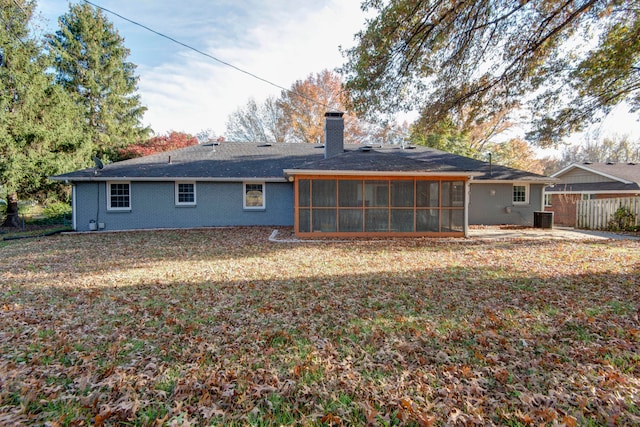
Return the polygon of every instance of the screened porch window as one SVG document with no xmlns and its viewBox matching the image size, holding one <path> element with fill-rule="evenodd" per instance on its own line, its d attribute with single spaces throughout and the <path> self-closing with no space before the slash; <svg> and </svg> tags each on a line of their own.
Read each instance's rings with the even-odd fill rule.
<svg viewBox="0 0 640 427">
<path fill-rule="evenodd" d="M 298 179 L 297 184 L 297 214 L 298 232 L 307 233 L 323 232 L 336 233 L 421 233 L 464 232 L 464 216 L 465 182 L 461 180 L 377 179 Z"/>
</svg>

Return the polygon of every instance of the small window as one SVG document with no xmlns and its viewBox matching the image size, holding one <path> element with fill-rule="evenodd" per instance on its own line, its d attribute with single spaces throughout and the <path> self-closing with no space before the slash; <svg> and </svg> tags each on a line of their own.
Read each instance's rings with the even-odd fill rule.
<svg viewBox="0 0 640 427">
<path fill-rule="evenodd" d="M 544 200 L 545 206 L 552 206 L 552 194 L 545 194 L 544 196 Z"/>
<path fill-rule="evenodd" d="M 513 188 L 513 199 L 512 199 L 514 204 L 524 204 L 528 203 L 528 186 L 526 185 L 514 185 Z"/>
<path fill-rule="evenodd" d="M 107 184 L 107 210 L 131 210 L 131 191 L 129 182 L 111 182 Z"/>
<path fill-rule="evenodd" d="M 245 209 L 265 209 L 265 204 L 264 183 L 245 183 L 244 186 L 243 203 Z"/>
<path fill-rule="evenodd" d="M 175 182 L 175 201 L 176 205 L 180 205 L 191 206 L 196 205 L 196 186 L 194 182 Z"/>
<path fill-rule="evenodd" d="M 596 198 L 596 195 L 594 194 L 586 193 L 582 193 L 581 196 L 581 200 L 592 200 Z"/>
</svg>

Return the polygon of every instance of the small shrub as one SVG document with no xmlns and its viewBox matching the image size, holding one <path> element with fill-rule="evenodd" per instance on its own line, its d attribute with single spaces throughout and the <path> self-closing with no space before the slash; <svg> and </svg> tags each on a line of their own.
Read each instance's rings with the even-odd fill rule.
<svg viewBox="0 0 640 427">
<path fill-rule="evenodd" d="M 634 224 L 636 219 L 634 214 L 629 207 L 625 207 L 621 206 L 615 211 L 613 219 L 609 220 L 608 229 L 612 231 L 633 231 L 638 227 Z"/>
<path fill-rule="evenodd" d="M 70 205 L 66 203 L 62 202 L 56 202 L 46 206 L 43 211 L 44 216 L 49 220 L 62 220 L 67 217 L 71 216 L 72 209 Z"/>
</svg>

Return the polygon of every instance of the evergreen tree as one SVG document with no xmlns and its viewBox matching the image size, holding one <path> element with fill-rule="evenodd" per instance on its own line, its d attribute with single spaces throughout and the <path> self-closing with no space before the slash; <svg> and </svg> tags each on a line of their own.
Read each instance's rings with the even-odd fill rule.
<svg viewBox="0 0 640 427">
<path fill-rule="evenodd" d="M 90 159 L 91 148 L 90 142 L 81 132 L 81 116 L 79 110 L 67 94 L 55 84 L 52 77 L 46 72 L 51 63 L 43 51 L 41 45 L 29 35 L 29 26 L 36 3 L 28 0 L 0 0 L 2 7 L 0 12 L 0 185 L 9 202 L 7 225 L 16 225 L 18 196 L 43 200 L 61 197 L 63 190 L 61 186 L 48 180 L 48 176 L 65 172 L 84 166 Z"/>
<path fill-rule="evenodd" d="M 59 19 L 59 30 L 48 38 L 55 57 L 56 79 L 84 109 L 86 130 L 100 155 L 109 153 L 145 138 L 148 134 L 148 130 L 142 126 L 141 121 L 146 108 L 141 105 L 140 96 L 136 94 L 138 77 L 134 73 L 136 66 L 127 60 L 130 52 L 124 45 L 124 40 L 102 12 L 85 3 L 70 6 L 70 11 Z"/>
</svg>

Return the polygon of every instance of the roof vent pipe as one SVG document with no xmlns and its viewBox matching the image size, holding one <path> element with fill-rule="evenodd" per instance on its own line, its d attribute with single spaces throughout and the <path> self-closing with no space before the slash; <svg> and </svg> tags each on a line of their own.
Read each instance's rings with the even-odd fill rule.
<svg viewBox="0 0 640 427">
<path fill-rule="evenodd" d="M 325 125 L 324 129 L 325 137 L 325 159 L 344 153 L 344 121 L 342 112 L 327 112 L 325 115 Z"/>
</svg>

